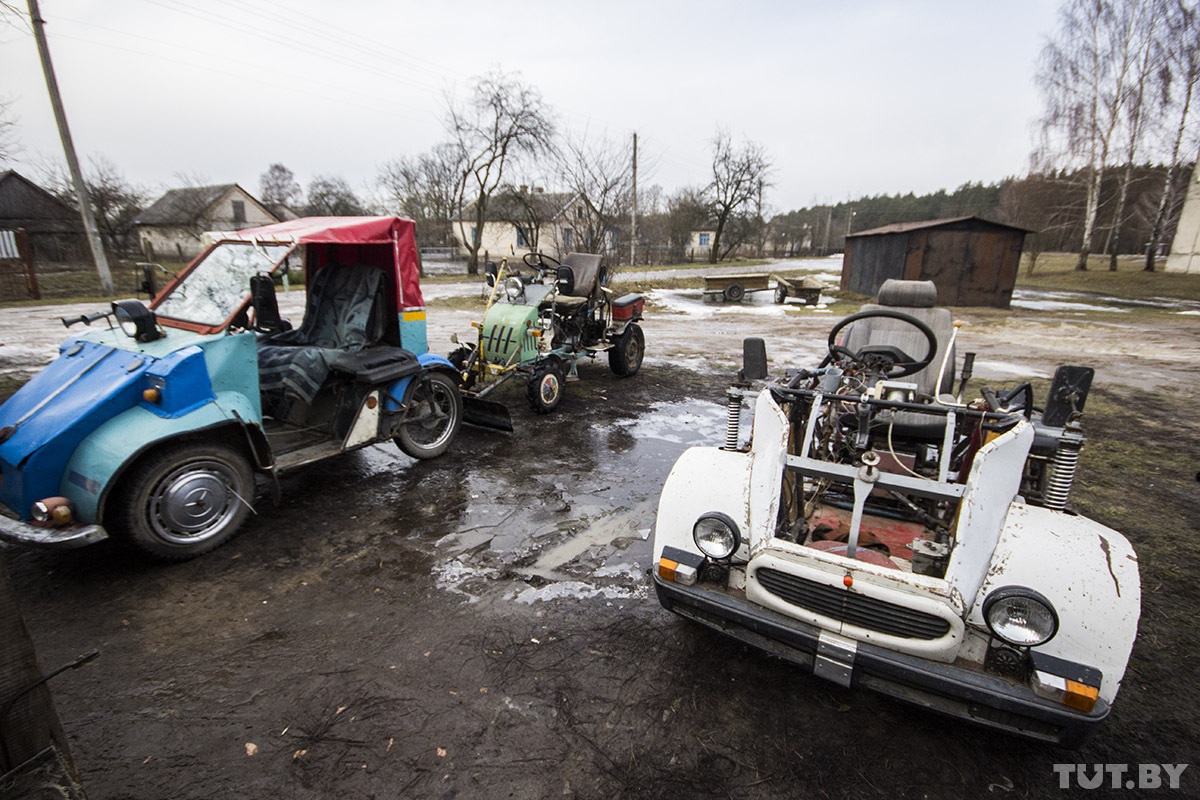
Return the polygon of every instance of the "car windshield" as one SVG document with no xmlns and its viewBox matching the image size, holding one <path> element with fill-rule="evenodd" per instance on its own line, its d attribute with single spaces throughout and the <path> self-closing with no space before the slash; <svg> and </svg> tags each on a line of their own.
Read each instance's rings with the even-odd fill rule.
<svg viewBox="0 0 1200 800">
<path fill-rule="evenodd" d="M 257 274 L 271 272 L 292 248 L 293 244 L 263 244 L 244 242 L 223 242 L 214 247 L 154 309 L 159 316 L 210 326 L 218 326 L 228 320 L 250 295 L 250 278 Z"/>
</svg>

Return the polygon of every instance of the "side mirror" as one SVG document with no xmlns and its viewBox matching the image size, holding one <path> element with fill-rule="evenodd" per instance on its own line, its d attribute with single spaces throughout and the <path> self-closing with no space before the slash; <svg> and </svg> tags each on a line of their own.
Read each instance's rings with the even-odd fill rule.
<svg viewBox="0 0 1200 800">
<path fill-rule="evenodd" d="M 1080 366 L 1061 366 L 1056 369 L 1042 419 L 1043 424 L 1050 427 L 1063 427 L 1074 415 L 1082 413 L 1094 374 L 1094 368 Z"/>
<path fill-rule="evenodd" d="M 766 347 L 763 339 L 755 337 L 743 339 L 743 367 L 739 374 L 739 379 L 743 381 L 760 380 L 766 378 L 768 373 Z"/>
</svg>

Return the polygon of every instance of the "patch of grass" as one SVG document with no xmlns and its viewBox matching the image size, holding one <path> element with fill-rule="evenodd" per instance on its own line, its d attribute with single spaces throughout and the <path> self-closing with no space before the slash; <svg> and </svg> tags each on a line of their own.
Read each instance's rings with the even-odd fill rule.
<svg viewBox="0 0 1200 800">
<path fill-rule="evenodd" d="M 1028 255 L 1024 255 L 1016 285 L 1027 288 L 1089 292 L 1127 298 L 1143 298 L 1164 297 L 1186 299 L 1200 299 L 1200 275 L 1162 272 L 1147 273 L 1142 269 L 1143 259 L 1138 256 L 1123 256 L 1118 259 L 1118 269 L 1115 273 L 1108 269 L 1108 256 L 1091 256 L 1086 271 L 1075 271 L 1076 255 L 1065 253 L 1044 253 L 1039 256 L 1033 275 L 1028 274 Z"/>
<path fill-rule="evenodd" d="M 483 311 L 487 303 L 487 298 L 472 294 L 444 297 L 427 300 L 426 305 L 431 308 L 462 309 Z"/>
</svg>

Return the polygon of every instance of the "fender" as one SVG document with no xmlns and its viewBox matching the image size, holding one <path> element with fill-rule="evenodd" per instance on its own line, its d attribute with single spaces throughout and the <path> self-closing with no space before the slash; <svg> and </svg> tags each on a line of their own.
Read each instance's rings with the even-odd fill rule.
<svg viewBox="0 0 1200 800">
<path fill-rule="evenodd" d="M 983 600 L 996 588 L 1015 585 L 1033 588 L 1048 599 L 1059 617 L 1059 632 L 1036 651 L 1099 669 L 1104 674 L 1099 696 L 1110 704 L 1115 697 L 1136 636 L 1141 604 L 1141 590 L 1137 555 L 1125 537 L 1095 521 L 1046 508 L 1014 503 L 1008 511 L 992 565 L 975 599 L 968 623 L 986 632 L 987 628 L 982 616 Z"/>
<path fill-rule="evenodd" d="M 410 375 L 396 381 L 388 387 L 385 397 L 384 410 L 390 412 L 399 410 L 401 401 L 410 384 L 417 375 Z M 457 372 L 449 360 L 442 356 L 426 352 L 418 355 L 418 361 L 425 371 L 433 370 L 446 371 L 456 376 Z"/>
<path fill-rule="evenodd" d="M 129 409 L 107 421 L 84 439 L 71 456 L 61 478 L 60 493 L 72 501 L 78 521 L 99 522 L 102 518 L 105 503 L 113 487 L 130 464 L 147 449 L 178 436 L 232 424 L 241 427 L 247 425 L 256 427 L 255 423 L 245 421 L 258 419 L 258 403 L 239 392 L 218 392 L 214 400 L 178 417 L 168 419 L 139 405 Z"/>
</svg>

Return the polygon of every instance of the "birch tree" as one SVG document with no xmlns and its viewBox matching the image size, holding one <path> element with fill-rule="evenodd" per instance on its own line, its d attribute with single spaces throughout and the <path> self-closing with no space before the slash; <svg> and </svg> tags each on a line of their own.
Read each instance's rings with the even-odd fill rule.
<svg viewBox="0 0 1200 800">
<path fill-rule="evenodd" d="M 1041 123 L 1042 143 L 1036 158 L 1044 168 L 1059 163 L 1084 167 L 1086 175 L 1084 224 L 1076 270 L 1086 270 L 1088 257 L 1092 251 L 1099 209 L 1101 185 L 1128 98 L 1130 82 L 1136 60 L 1133 43 L 1134 13 L 1122 13 L 1108 0 L 1068 0 L 1059 11 L 1059 28 L 1055 38 L 1048 42 L 1041 53 L 1037 80 L 1043 91 L 1046 107 Z"/>
<path fill-rule="evenodd" d="M 1160 195 L 1145 259 L 1145 271 L 1154 272 L 1157 252 L 1173 208 L 1177 176 L 1185 156 L 1184 141 L 1191 119 L 1197 86 L 1200 82 L 1200 3 L 1195 0 L 1168 0 L 1163 31 L 1163 94 L 1164 118 L 1174 123 L 1163 138 L 1168 140 L 1168 169 Z"/>
</svg>

